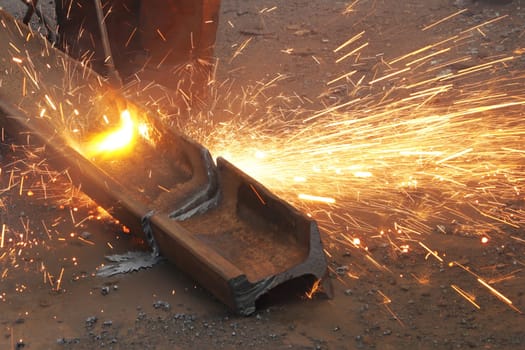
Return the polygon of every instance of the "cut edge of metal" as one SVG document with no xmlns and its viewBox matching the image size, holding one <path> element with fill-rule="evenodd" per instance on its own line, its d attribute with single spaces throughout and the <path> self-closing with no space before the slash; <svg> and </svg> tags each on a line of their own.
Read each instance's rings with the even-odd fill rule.
<svg viewBox="0 0 525 350">
<path fill-rule="evenodd" d="M 286 208 L 288 212 L 296 218 L 308 223 L 308 232 L 302 232 L 308 235 L 308 256 L 300 263 L 284 271 L 266 277 L 254 282 L 249 281 L 246 275 L 241 275 L 229 281 L 229 284 L 232 289 L 233 297 L 235 304 L 235 309 L 242 315 L 249 315 L 256 311 L 255 305 L 258 299 L 272 289 L 280 285 L 301 277 L 310 275 L 322 282 L 323 288 L 323 293 L 328 297 L 332 299 L 333 295 L 331 281 L 328 276 L 328 266 L 322 243 L 320 232 L 316 221 L 310 218 L 281 198 L 276 195 L 265 186 L 244 172 L 222 157 L 217 157 L 217 168 L 225 168 L 229 171 L 235 173 L 234 176 L 238 176 L 242 182 L 256 189 L 258 193 L 266 198 L 270 198 Z"/>
</svg>

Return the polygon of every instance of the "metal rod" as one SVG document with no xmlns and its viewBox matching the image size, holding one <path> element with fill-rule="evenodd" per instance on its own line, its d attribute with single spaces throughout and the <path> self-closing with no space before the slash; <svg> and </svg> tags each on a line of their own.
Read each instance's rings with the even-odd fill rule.
<svg viewBox="0 0 525 350">
<path fill-rule="evenodd" d="M 110 82 L 113 86 L 118 88 L 122 88 L 123 84 L 121 79 L 115 66 L 110 45 L 107 29 L 105 22 L 104 15 L 102 7 L 101 0 L 94 0 L 97 16 L 102 42 L 105 59 L 104 61 L 108 69 L 108 77 Z"/>
</svg>

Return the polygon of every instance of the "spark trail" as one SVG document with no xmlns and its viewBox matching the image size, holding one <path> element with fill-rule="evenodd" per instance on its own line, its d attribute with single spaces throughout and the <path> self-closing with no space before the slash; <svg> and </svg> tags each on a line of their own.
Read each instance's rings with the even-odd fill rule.
<svg viewBox="0 0 525 350">
<path fill-rule="evenodd" d="M 348 92 L 346 98 L 319 111 L 284 111 L 265 106 L 262 117 L 247 118 L 241 113 L 228 122 L 215 126 L 210 136 L 199 139 L 211 148 L 213 154 L 222 155 L 269 187 L 314 216 L 332 236 L 348 232 L 375 233 L 390 228 L 409 236 L 432 232 L 439 225 L 445 225 L 447 230 L 470 235 L 497 231 L 499 227 L 519 229 L 524 221 L 524 213 L 511 205 L 523 199 L 524 157 L 523 140 L 525 129 L 521 122 L 525 105 L 525 75 L 519 72 L 507 73 L 508 68 L 519 56 L 494 57 L 484 62 L 461 69 L 451 69 L 458 60 L 475 62 L 472 57 L 455 57 L 449 54 L 467 34 L 460 34 L 393 59 L 370 73 L 343 72 L 340 77 Z M 361 48 L 361 34 L 346 41 Z M 345 50 L 354 51 L 350 44 Z"/>
</svg>

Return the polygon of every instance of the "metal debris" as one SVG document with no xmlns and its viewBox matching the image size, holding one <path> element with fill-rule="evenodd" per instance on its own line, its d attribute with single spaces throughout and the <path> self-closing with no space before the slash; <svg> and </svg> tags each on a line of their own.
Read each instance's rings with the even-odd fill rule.
<svg viewBox="0 0 525 350">
<path fill-rule="evenodd" d="M 162 256 L 155 256 L 150 252 L 144 252 L 135 251 L 131 252 L 128 252 L 124 254 L 119 254 L 106 256 L 106 259 L 117 264 L 104 265 L 97 270 L 97 276 L 105 277 L 109 277 L 117 274 L 133 272 L 142 269 L 149 268 L 153 266 L 164 259 Z"/>
</svg>

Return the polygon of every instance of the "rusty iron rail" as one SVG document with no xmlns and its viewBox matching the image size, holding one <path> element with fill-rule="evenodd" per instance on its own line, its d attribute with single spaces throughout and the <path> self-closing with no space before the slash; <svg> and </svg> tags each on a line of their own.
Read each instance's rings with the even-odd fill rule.
<svg viewBox="0 0 525 350">
<path fill-rule="evenodd" d="M 255 312 L 255 301 L 271 289 L 287 281 L 304 276 L 311 276 L 317 280 L 326 276 L 327 264 L 316 222 L 274 195 L 267 189 L 224 159 L 218 158 L 215 165 L 208 151 L 201 145 L 164 125 L 155 113 L 145 110 L 111 90 L 102 77 L 52 47 L 41 37 L 0 10 L 0 126 L 23 144 L 30 134 L 33 142 L 45 144 L 47 161 L 58 169 L 66 169 L 76 185 L 81 184 L 84 192 L 135 232 L 144 231 L 148 240 L 155 241 L 161 254 L 189 275 L 237 313 L 247 315 Z M 139 143 L 129 155 L 114 159 L 89 159 L 78 150 L 76 134 L 89 134 L 89 126 L 97 116 L 114 111 L 116 105 L 125 105 L 142 111 L 157 136 L 157 144 Z"/>
</svg>

